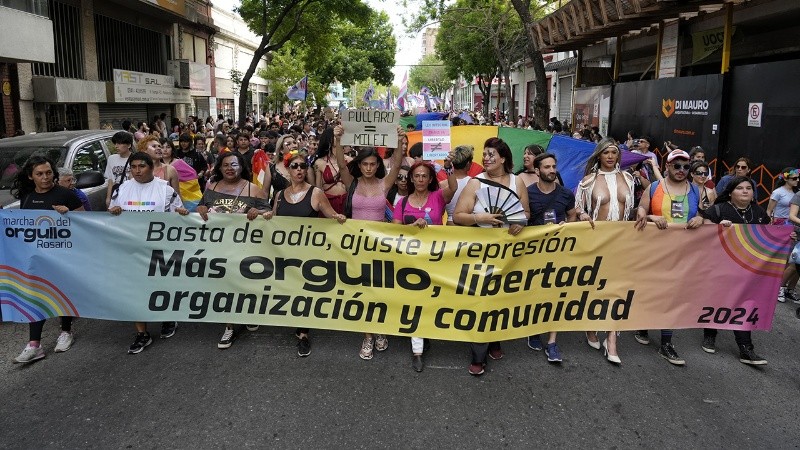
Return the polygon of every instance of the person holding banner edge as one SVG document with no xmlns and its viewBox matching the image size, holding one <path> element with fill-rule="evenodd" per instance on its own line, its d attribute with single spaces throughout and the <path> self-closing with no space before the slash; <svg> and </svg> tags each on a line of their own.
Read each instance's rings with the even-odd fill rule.
<svg viewBox="0 0 800 450">
<path fill-rule="evenodd" d="M 181 215 L 186 215 L 190 212 L 185 208 L 177 192 L 164 180 L 156 177 L 154 173 L 155 161 L 149 154 L 141 151 L 131 155 L 128 159 L 132 179 L 119 185 L 112 193 L 109 213 L 116 216 L 120 215 L 124 211 L 149 212 L 176 212 Z M 134 342 L 128 349 L 128 354 L 138 354 L 148 346 L 152 344 L 152 339 L 147 330 L 147 324 L 143 322 L 135 322 L 137 333 Z M 161 338 L 165 339 L 173 336 L 177 327 L 177 321 L 166 321 L 162 323 Z"/>
<path fill-rule="evenodd" d="M 667 229 L 670 223 L 685 224 L 685 228 L 690 230 L 699 228 L 704 222 L 704 218 L 700 215 L 702 200 L 698 187 L 687 179 L 691 167 L 689 154 L 682 150 L 677 149 L 670 152 L 666 158 L 667 166 L 667 178 L 654 182 L 643 194 L 638 208 L 635 228 L 640 231 L 644 229 L 648 221 L 655 223 L 658 229 Z M 674 365 L 684 366 L 686 361 L 679 357 L 672 343 L 672 330 L 661 329 L 661 345 L 658 351 L 659 355 Z M 649 345 L 649 336 L 647 330 L 639 330 L 634 335 L 636 341 L 643 345 Z"/>
<path fill-rule="evenodd" d="M 264 190 L 257 185 L 249 181 L 252 177 L 242 155 L 237 152 L 227 152 L 218 158 L 213 168 L 209 184 L 195 211 L 207 222 L 209 213 L 227 213 L 246 214 L 248 220 L 252 220 L 270 209 Z M 232 323 L 228 323 L 217 346 L 220 350 L 230 348 L 237 336 Z M 248 332 L 258 330 L 258 325 L 247 325 Z"/>
<path fill-rule="evenodd" d="M 755 186 L 750 178 L 746 176 L 738 176 L 731 179 L 712 207 L 706 211 L 706 217 L 712 222 L 729 228 L 732 224 L 769 224 L 771 219 L 769 215 L 754 201 Z M 740 352 L 740 362 L 750 365 L 766 365 L 767 361 L 755 353 L 752 341 L 752 331 L 733 330 L 735 340 Z M 712 354 L 716 352 L 715 341 L 717 330 L 712 328 L 704 328 L 704 338 L 701 346 L 704 351 Z"/>
<path fill-rule="evenodd" d="M 535 169 L 538 180 L 527 187 L 530 209 L 530 218 L 528 225 L 539 226 L 547 224 L 560 224 L 577 221 L 577 213 L 575 207 L 575 196 L 570 190 L 563 187 L 557 182 L 557 159 L 555 155 L 550 153 L 543 153 L 536 156 L 531 166 Z M 557 363 L 562 361 L 562 355 L 556 342 L 557 332 L 551 331 L 549 335 L 545 352 L 548 362 Z M 543 346 L 538 335 L 534 335 L 527 338 L 529 348 L 537 351 L 542 350 Z"/>
<path fill-rule="evenodd" d="M 59 185 L 56 164 L 49 158 L 33 154 L 25 163 L 14 179 L 11 191 L 12 196 L 20 200 L 20 209 L 27 210 L 54 210 L 60 214 L 64 215 L 71 211 L 83 211 L 84 207 L 76 194 L 69 189 Z M 29 322 L 29 341 L 19 355 L 14 359 L 14 363 L 29 363 L 45 357 L 44 350 L 41 346 L 41 338 L 45 320 Z M 63 316 L 61 320 L 61 330 L 54 351 L 58 353 L 68 351 L 74 341 L 72 330 L 73 317 Z"/>
<path fill-rule="evenodd" d="M 621 152 L 615 140 L 610 138 L 605 138 L 597 144 L 593 153 L 588 159 L 583 178 L 578 187 L 575 206 L 580 221 L 589 221 L 594 228 L 594 221 L 625 221 L 629 217 L 635 202 L 634 191 L 635 183 L 632 175 L 626 171 L 620 171 Z M 617 333 L 610 331 L 601 345 L 596 332 L 586 332 L 587 344 L 591 347 L 598 350 L 603 349 L 604 355 L 610 363 L 621 364 L 617 349 Z"/>
<path fill-rule="evenodd" d="M 335 219 L 340 223 L 347 221 L 344 215 L 336 212 L 331 206 L 323 191 L 307 182 L 307 174 L 309 166 L 306 160 L 306 154 L 293 150 L 286 153 L 283 158 L 283 165 L 289 172 L 289 185 L 274 195 L 272 211 L 263 212 L 264 219 L 269 220 L 274 216 L 284 216 L 318 218 L 320 212 L 327 218 Z M 305 357 L 311 355 L 311 347 L 308 328 L 297 328 L 295 334 L 298 340 L 297 344 L 298 356 Z"/>
<path fill-rule="evenodd" d="M 345 201 L 345 214 L 348 218 L 381 222 L 385 221 L 386 200 L 386 194 L 393 186 L 399 173 L 407 142 L 405 134 L 398 126 L 398 148 L 393 150 L 392 159 L 392 168 L 387 174 L 383 161 L 375 150 L 370 148 L 364 149 L 349 163 L 345 163 L 344 150 L 341 144 L 344 128 L 341 124 L 334 127 L 334 139 L 333 150 L 339 167 L 348 167 L 340 172 L 340 178 L 347 190 L 347 197 Z M 373 348 L 379 352 L 388 349 L 388 340 L 385 335 L 377 334 L 373 337 L 372 333 L 365 333 L 359 352 L 360 359 L 369 360 L 373 358 Z"/>
<path fill-rule="evenodd" d="M 449 171 L 447 186 L 440 189 L 435 170 L 433 165 L 427 162 L 418 162 L 413 165 L 410 170 L 413 186 L 413 190 L 396 204 L 393 213 L 393 223 L 417 226 L 422 229 L 430 225 L 443 225 L 442 221 L 447 204 L 451 201 L 458 186 L 452 167 L 453 152 L 451 152 L 445 161 L 443 171 Z M 425 348 L 425 339 L 417 337 L 411 337 L 412 357 L 412 368 L 417 372 L 421 372 L 425 366 L 422 357 Z"/>
<path fill-rule="evenodd" d="M 530 216 L 528 196 L 526 187 L 522 179 L 514 175 L 512 153 L 507 143 L 498 138 L 489 138 L 484 142 L 483 165 L 485 172 L 470 180 L 462 192 L 454 212 L 454 223 L 463 226 L 474 226 L 486 228 L 498 227 L 507 228 L 510 235 L 515 236 L 520 233 Z M 472 375 L 479 376 L 485 372 L 487 356 L 494 360 L 501 359 L 504 355 L 499 341 L 489 343 L 471 343 L 471 351 L 472 359 L 467 371 Z M 493 190 L 517 201 L 521 207 L 524 221 L 509 221 L 505 213 L 488 207 L 478 200 L 486 190 Z"/>
</svg>

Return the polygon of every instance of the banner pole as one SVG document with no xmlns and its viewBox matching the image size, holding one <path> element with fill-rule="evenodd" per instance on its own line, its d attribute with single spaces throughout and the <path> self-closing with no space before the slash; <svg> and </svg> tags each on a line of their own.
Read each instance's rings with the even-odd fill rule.
<svg viewBox="0 0 800 450">
<path fill-rule="evenodd" d="M 731 49 L 733 6 L 731 3 L 726 3 L 725 10 L 725 19 L 723 43 L 723 47 L 721 65 L 721 73 L 724 74 L 728 72 L 730 68 Z"/>
</svg>

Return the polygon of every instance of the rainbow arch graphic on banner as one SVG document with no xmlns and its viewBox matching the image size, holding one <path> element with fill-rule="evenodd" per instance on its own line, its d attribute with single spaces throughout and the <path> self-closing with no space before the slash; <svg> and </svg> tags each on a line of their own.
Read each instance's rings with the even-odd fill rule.
<svg viewBox="0 0 800 450">
<path fill-rule="evenodd" d="M 5 265 L 0 265 L 0 306 L 10 308 L 25 317 L 30 321 L 36 321 L 59 316 L 79 316 L 77 309 L 63 292 L 47 280 L 40 277 L 28 274 L 13 267 Z"/>
<path fill-rule="evenodd" d="M 54 227 L 57 225 L 55 219 L 52 218 L 48 216 L 40 216 L 36 218 L 35 222 L 35 226 L 38 227 L 42 227 L 40 226 L 45 225 L 48 227 Z"/>
<path fill-rule="evenodd" d="M 719 227 L 718 235 L 721 245 L 730 258 L 741 267 L 755 274 L 779 278 L 782 276 L 791 247 L 786 245 L 785 242 L 772 233 L 777 227 L 770 225 L 746 227 L 733 226 L 729 228 Z"/>
</svg>

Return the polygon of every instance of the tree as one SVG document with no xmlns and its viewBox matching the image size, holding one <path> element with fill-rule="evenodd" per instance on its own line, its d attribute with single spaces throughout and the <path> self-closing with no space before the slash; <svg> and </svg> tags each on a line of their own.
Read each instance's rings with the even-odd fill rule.
<svg viewBox="0 0 800 450">
<path fill-rule="evenodd" d="M 520 18 L 528 43 L 527 47 L 528 57 L 533 64 L 534 74 L 535 95 L 534 100 L 534 115 L 536 123 L 543 129 L 547 126 L 549 119 L 549 112 L 547 92 L 547 85 L 543 56 L 539 48 L 537 39 L 533 26 L 534 15 L 543 16 L 550 2 L 545 1 L 543 6 L 538 6 L 530 0 L 510 0 L 514 8 L 517 12 Z M 533 4 L 533 14 L 531 8 Z"/>
<path fill-rule="evenodd" d="M 287 100 L 286 93 L 289 87 L 293 85 L 308 74 L 303 65 L 297 62 L 303 59 L 302 53 L 304 50 L 289 44 L 283 48 L 271 54 L 269 63 L 265 69 L 259 69 L 258 75 L 268 81 L 270 88 L 267 97 L 268 104 L 274 105 L 274 109 L 279 109 Z M 313 98 L 319 106 L 325 106 L 325 96 L 329 90 L 327 84 L 318 81 L 310 76 L 307 85 L 309 99 Z"/>
<path fill-rule="evenodd" d="M 500 65 L 497 56 L 490 46 L 486 34 L 480 29 L 492 27 L 491 25 L 485 26 L 486 14 L 480 7 L 486 3 L 466 0 L 461 0 L 445 9 L 439 17 L 440 25 L 435 45 L 437 56 L 444 62 L 446 74 L 452 79 L 462 76 L 468 80 L 477 78 L 478 87 L 484 97 L 483 108 L 484 115 L 488 117 L 492 80 L 500 74 Z"/>
<path fill-rule="evenodd" d="M 249 66 L 242 77 L 241 85 L 248 86 L 258 64 L 266 54 L 282 49 L 290 40 L 301 48 L 313 45 L 316 52 L 323 54 L 333 47 L 337 37 L 331 32 L 333 24 L 340 19 L 364 26 L 370 17 L 372 9 L 360 0 L 243 0 L 237 10 L 251 31 L 262 37 Z M 239 125 L 244 126 L 246 114 L 247 89 L 239 91 Z"/>
<path fill-rule="evenodd" d="M 477 0 L 462 0 L 457 2 L 466 7 L 465 12 L 489 3 L 506 4 L 510 2 L 519 17 L 521 26 L 527 41 L 526 46 L 527 54 L 533 65 L 536 91 L 534 102 L 534 113 L 537 123 L 544 128 L 548 121 L 548 102 L 543 58 L 533 27 L 534 21 L 555 9 L 558 0 L 499 0 L 490 2 Z M 410 11 L 416 11 L 412 15 L 403 19 L 408 31 L 413 32 L 418 31 L 432 23 L 440 23 L 443 27 L 447 21 L 446 13 L 453 8 L 448 0 L 403 0 L 404 6 Z M 446 53 L 438 51 L 439 43 L 442 39 L 442 30 L 440 26 L 440 35 L 437 39 L 437 54 L 447 63 Z M 473 47 L 455 47 L 452 51 L 462 51 L 473 54 Z M 464 17 L 460 18 L 462 24 L 476 23 Z M 486 98 L 482 82 L 479 81 L 479 88 Z M 498 60 L 495 67 L 501 67 Z M 455 75 L 450 71 L 450 75 Z"/>
<path fill-rule="evenodd" d="M 408 86 L 409 91 L 419 91 L 420 87 L 427 86 L 436 96 L 441 96 L 452 84 L 453 77 L 449 77 L 445 69 L 444 62 L 434 55 L 430 54 L 425 56 L 409 71 Z"/>
<path fill-rule="evenodd" d="M 360 25 L 344 20 L 338 20 L 332 24 L 332 35 L 338 39 L 329 52 L 318 52 L 314 43 L 310 48 L 314 50 L 307 60 L 308 65 L 316 79 L 331 82 L 335 79 L 347 85 L 370 78 L 381 84 L 390 85 L 393 79 L 392 68 L 395 63 L 396 40 L 392 33 L 392 27 L 387 13 L 371 10 L 365 24 Z"/>
</svg>

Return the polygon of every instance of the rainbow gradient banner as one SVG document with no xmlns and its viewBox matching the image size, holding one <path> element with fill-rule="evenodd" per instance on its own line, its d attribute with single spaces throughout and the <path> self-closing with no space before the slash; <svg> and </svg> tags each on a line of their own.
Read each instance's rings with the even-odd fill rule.
<svg viewBox="0 0 800 450">
<path fill-rule="evenodd" d="M 588 223 L 528 227 L 515 238 L 502 229 L 434 226 L 426 228 L 350 220 L 342 225 L 327 219 L 274 218 L 249 221 L 241 215 L 213 214 L 206 223 L 195 213 L 184 217 L 168 213 L 124 213 L 118 217 L 99 212 L 72 212 L 62 216 L 54 212 L 0 210 L 4 238 L 0 242 L 0 309 L 3 321 L 27 322 L 64 315 L 123 321 L 189 321 L 270 325 L 316 328 L 478 342 L 512 339 L 548 331 L 619 330 L 708 327 L 739 330 L 765 330 L 771 327 L 778 288 L 788 253 L 790 227 L 759 225 L 724 227 L 708 224 L 695 231 L 675 227 L 662 231 L 649 224 L 644 231 L 635 231 L 632 222 L 599 222 L 593 230 Z"/>
</svg>

